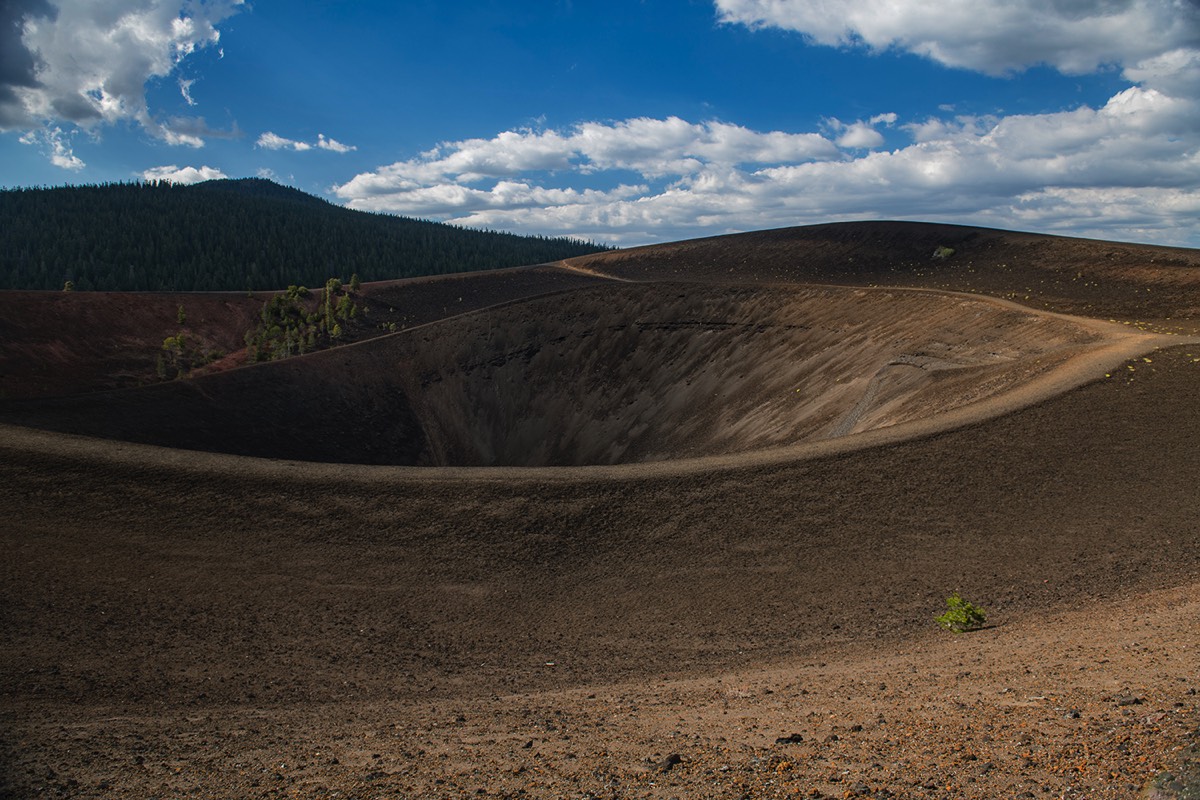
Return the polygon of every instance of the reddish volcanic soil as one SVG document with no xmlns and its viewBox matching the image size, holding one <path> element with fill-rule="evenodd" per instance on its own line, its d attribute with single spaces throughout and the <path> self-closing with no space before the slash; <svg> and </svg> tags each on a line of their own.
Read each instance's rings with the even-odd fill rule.
<svg viewBox="0 0 1200 800">
<path fill-rule="evenodd" d="M 1193 796 L 1200 766 L 1200 525 L 1200 256 L 1193 252 L 918 224 L 866 223 L 763 233 L 605 254 L 558 267 L 364 287 L 378 311 L 407 330 L 301 358 L 113 392 L 134 325 L 112 316 L 129 298 L 35 296 L 66 310 L 4 323 L 3 376 L 11 399 L 0 404 L 1 428 L 0 797 L 874 797 L 953 798 Z M 73 397 L 45 398 L 31 379 L 47 361 L 11 355 L 50 351 L 54 326 L 75 346 L 86 339 L 96 366 L 76 377 L 79 352 L 44 367 L 45 384 Z M 957 636 L 932 622 L 955 589 L 989 611 L 985 629 Z M 231 339 L 255 308 L 244 295 L 209 335 Z M 184 297 L 190 318 L 214 319 L 214 296 Z M 171 334 L 177 300 L 162 299 L 168 314 L 144 341 Z M 1017 300 L 1023 308 L 941 289 Z M 36 295 L 10 292 L 3 308 Z"/>
</svg>

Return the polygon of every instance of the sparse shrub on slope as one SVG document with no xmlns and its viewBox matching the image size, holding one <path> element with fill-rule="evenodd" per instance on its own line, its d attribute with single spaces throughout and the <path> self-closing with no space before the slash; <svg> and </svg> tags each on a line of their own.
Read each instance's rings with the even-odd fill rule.
<svg viewBox="0 0 1200 800">
<path fill-rule="evenodd" d="M 209 343 L 189 334 L 183 329 L 177 334 L 165 338 L 156 359 L 156 374 L 160 381 L 184 377 L 192 370 L 211 363 L 225 355 L 223 351 L 215 348 Z M 181 321 L 183 316 L 181 311 L 180 315 Z"/>
<path fill-rule="evenodd" d="M 289 286 L 284 294 L 274 296 L 265 303 L 261 312 L 259 325 L 245 336 L 251 362 L 273 360 L 306 353 L 331 345 L 345 334 L 343 326 L 360 317 L 362 310 L 354 301 L 352 292 L 346 290 L 340 279 L 331 278 L 326 281 L 325 288 L 318 306 L 314 309 L 310 300 L 311 292 L 304 286 Z"/>
<path fill-rule="evenodd" d="M 963 598 L 956 591 L 946 599 L 947 611 L 935 619 L 942 627 L 956 633 L 960 633 L 982 627 L 986 621 L 986 612 Z"/>
</svg>

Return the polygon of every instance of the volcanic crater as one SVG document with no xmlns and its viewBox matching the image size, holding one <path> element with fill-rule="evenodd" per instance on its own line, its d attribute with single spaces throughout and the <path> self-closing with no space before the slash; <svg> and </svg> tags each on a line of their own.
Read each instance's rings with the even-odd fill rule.
<svg viewBox="0 0 1200 800">
<path fill-rule="evenodd" d="M 1108 339 L 1097 326 L 980 297 L 924 290 L 792 285 L 719 285 L 611 282 L 478 310 L 353 345 L 278 362 L 135 389 L 16 404 L 7 414 L 11 420 L 54 430 L 171 447 L 293 460 L 417 466 L 564 466 L 613 465 L 734 455 L 823 441 L 899 424 L 924 421 L 1010 392 Z"/>
<path fill-rule="evenodd" d="M 182 331 L 236 359 L 267 295 L 0 291 L 0 421 L 108 438 L 76 437 L 0 423 L 0 546 L 5 554 L 0 609 L 0 797 L 570 797 L 1086 797 L 1122 800 L 1195 773 L 1199 711 L 1195 632 L 1200 629 L 1200 413 L 1200 252 L 931 224 L 871 222 L 771 231 L 617 251 L 552 265 L 361 285 L 364 341 L 289 359 L 154 384 L 161 343 Z M 953 637 L 933 622 L 953 590 L 988 610 L 986 629 Z"/>
</svg>

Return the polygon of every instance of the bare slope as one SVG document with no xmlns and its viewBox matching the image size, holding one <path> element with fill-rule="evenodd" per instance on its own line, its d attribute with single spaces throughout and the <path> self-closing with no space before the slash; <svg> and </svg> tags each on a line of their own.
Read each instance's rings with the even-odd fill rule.
<svg viewBox="0 0 1200 800">
<path fill-rule="evenodd" d="M 1113 339 L 1115 332 L 978 298 L 896 290 L 612 284 L 489 309 L 366 342 L 295 359 L 124 392 L 0 406 L 6 419 L 64 431 L 177 447 L 298 460 L 430 466 L 556 466 L 630 463 L 733 454 L 816 441 L 932 417 L 1012 391 Z"/>
<path fill-rule="evenodd" d="M 183 333 L 195 350 L 224 352 L 227 356 L 209 369 L 220 370 L 245 364 L 245 334 L 258 324 L 260 311 L 272 292 L 251 293 L 229 292 L 155 293 L 0 291 L 0 399 L 50 397 L 149 385 L 159 381 L 155 366 L 165 338 Z M 390 323 L 401 329 L 508 301 L 604 281 L 546 266 L 419 278 L 364 284 L 356 299 L 365 312 L 355 326 L 346 325 L 349 342 L 384 334 Z M 179 321 L 179 308 L 184 309 L 184 322 Z"/>
<path fill-rule="evenodd" d="M 1200 311 L 1200 251 L 1015 232 L 974 227 L 913 222 L 861 222 L 809 226 L 671 243 L 570 259 L 569 264 L 628 279 L 655 280 L 802 282 L 915 286 L 977 292 L 1014 300 L 1029 306 L 1106 319 L 1112 317 L 1195 331 Z M 940 247 L 954 252 L 935 258 Z"/>
<path fill-rule="evenodd" d="M 156 361 L 165 338 L 184 331 L 199 348 L 229 354 L 245 347 L 244 333 L 254 326 L 268 294 L 224 293 L 145 293 L 0 291 L 0 398 L 34 398 L 143 385 L 156 379 Z M 184 310 L 185 323 L 179 323 L 179 308 Z"/>
</svg>

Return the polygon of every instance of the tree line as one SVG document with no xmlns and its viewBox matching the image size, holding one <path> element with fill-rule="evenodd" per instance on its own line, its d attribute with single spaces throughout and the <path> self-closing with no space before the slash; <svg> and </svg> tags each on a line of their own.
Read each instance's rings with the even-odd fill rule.
<svg viewBox="0 0 1200 800">
<path fill-rule="evenodd" d="M 0 189 L 0 289 L 62 289 L 69 281 L 77 291 L 217 291 L 270 290 L 298 284 L 323 285 L 328 276 L 357 274 L 363 282 L 543 263 L 609 249 L 586 241 L 473 230 L 441 223 L 347 209 L 265 179 L 215 180 L 188 186 L 155 181 L 48 188 Z"/>
</svg>

